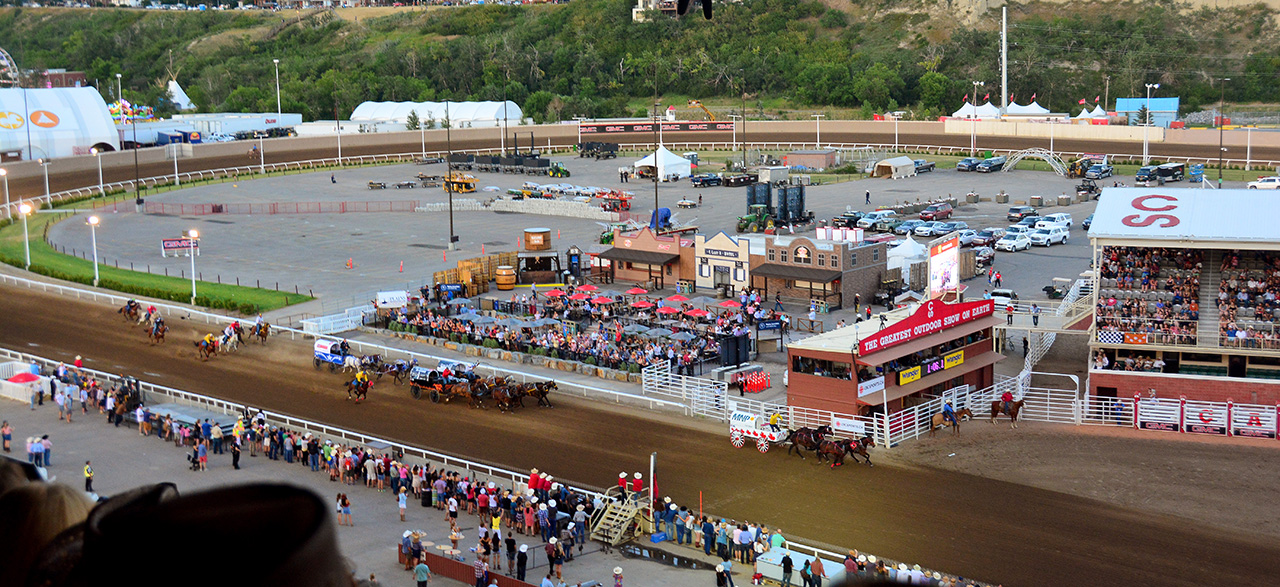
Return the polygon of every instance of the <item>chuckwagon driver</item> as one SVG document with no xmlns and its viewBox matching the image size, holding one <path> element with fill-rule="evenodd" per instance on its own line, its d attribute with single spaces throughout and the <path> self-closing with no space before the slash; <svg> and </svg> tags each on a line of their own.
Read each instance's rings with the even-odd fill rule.
<svg viewBox="0 0 1280 587">
<path fill-rule="evenodd" d="M 347 340 L 343 339 L 339 345 L 339 350 L 342 357 L 348 356 L 351 353 L 349 352 L 350 348 Z"/>
<path fill-rule="evenodd" d="M 780 424 L 781 420 L 781 416 L 780 412 L 775 411 L 769 418 L 768 423 L 771 428 L 775 433 L 781 433 L 781 428 Z"/>
</svg>

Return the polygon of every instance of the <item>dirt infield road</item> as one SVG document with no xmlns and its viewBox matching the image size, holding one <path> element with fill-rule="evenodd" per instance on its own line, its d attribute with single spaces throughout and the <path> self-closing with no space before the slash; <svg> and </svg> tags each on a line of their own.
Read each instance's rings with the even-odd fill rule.
<svg viewBox="0 0 1280 587">
<path fill-rule="evenodd" d="M 309 344 L 274 337 L 266 348 L 251 343 L 237 354 L 202 363 L 194 357 L 191 341 L 206 328 L 171 318 L 170 342 L 156 348 L 147 345 L 139 328 L 127 326 L 112 309 L 20 289 L 0 289 L 0 345 L 66 360 L 82 353 L 92 368 L 133 374 L 151 381 L 522 469 L 538 467 L 562 479 L 598 485 L 611 483 L 620 471 L 644 470 L 650 451 L 658 451 L 660 491 L 685 504 L 696 504 L 701 491 L 707 511 L 730 514 L 781 529 L 785 535 L 856 546 L 875 553 L 1013 586 L 1271 584 L 1280 573 L 1280 546 L 1273 537 L 1237 532 L 1191 519 L 1120 507 L 1096 500 L 940 468 L 885 462 L 874 468 L 848 465 L 835 471 L 776 451 L 764 455 L 731 447 L 724 432 L 682 419 L 667 419 L 587 401 L 556 397 L 556 409 L 529 408 L 515 415 L 409 400 L 406 388 L 380 384 L 365 404 L 346 403 L 339 376 L 312 369 Z M 1193 471 L 1165 478 L 1188 492 L 1206 490 L 1209 481 Z M 1273 503 L 1269 496 L 1258 496 L 1257 504 Z M 1092 455 L 1105 463 L 1108 454 Z"/>
</svg>

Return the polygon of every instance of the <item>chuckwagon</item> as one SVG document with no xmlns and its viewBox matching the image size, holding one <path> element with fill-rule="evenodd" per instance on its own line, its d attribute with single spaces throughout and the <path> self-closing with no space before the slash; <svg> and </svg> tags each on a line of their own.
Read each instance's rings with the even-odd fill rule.
<svg viewBox="0 0 1280 587">
<path fill-rule="evenodd" d="M 344 364 L 344 357 L 342 354 L 340 345 L 338 341 L 325 339 L 317 339 L 313 346 L 314 357 L 313 364 L 316 369 L 320 369 L 323 365 L 327 363 L 331 372 L 335 371 Z"/>
<path fill-rule="evenodd" d="M 447 401 L 453 394 L 443 394 L 445 387 L 459 383 L 466 383 L 475 377 L 472 371 L 474 365 L 455 361 L 441 360 L 435 369 L 418 366 L 412 367 L 409 372 L 410 388 L 410 394 L 415 399 L 420 399 L 425 391 L 432 403 L 438 403 L 443 399 Z M 445 374 L 447 370 L 450 374 L 447 378 Z"/>
<path fill-rule="evenodd" d="M 730 440 L 734 447 L 741 448 L 747 443 L 749 439 L 754 440 L 757 450 L 762 453 L 766 453 L 772 444 L 784 441 L 786 437 L 786 430 L 774 431 L 763 416 L 747 412 L 735 411 L 731 416 L 729 423 L 730 431 Z"/>
</svg>

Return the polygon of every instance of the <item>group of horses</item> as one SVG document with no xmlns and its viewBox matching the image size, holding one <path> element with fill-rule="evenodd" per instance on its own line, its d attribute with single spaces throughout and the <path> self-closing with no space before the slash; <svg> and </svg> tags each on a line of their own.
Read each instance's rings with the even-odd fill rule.
<svg viewBox="0 0 1280 587">
<path fill-rule="evenodd" d="M 790 431 L 780 443 L 789 443 L 788 456 L 794 451 L 805 459 L 804 451 L 808 450 L 816 453 L 820 462 L 830 461 L 832 468 L 842 466 L 845 455 L 851 456 L 855 463 L 860 462 L 859 457 L 863 458 L 868 466 L 874 466 L 870 458 L 868 449 L 877 446 L 871 435 L 865 435 L 861 438 L 835 439 L 830 425 L 824 425 L 813 428 L 803 427 Z"/>
<path fill-rule="evenodd" d="M 1025 404 L 1025 400 L 1016 400 L 1005 406 L 1003 401 L 995 400 L 991 402 L 990 422 L 994 424 L 997 418 L 1002 415 L 1010 417 L 1011 428 L 1017 428 L 1020 413 Z M 934 414 L 931 420 L 929 435 L 933 436 L 938 428 L 950 426 L 953 434 L 959 434 L 959 422 L 971 420 L 974 416 L 973 411 L 968 408 L 955 409 L 955 420 L 951 421 L 945 418 L 942 413 Z"/>
<path fill-rule="evenodd" d="M 134 304 L 127 304 L 116 311 L 123 316 L 125 320 L 134 324 L 143 326 L 149 342 L 151 345 L 163 343 L 169 327 L 162 323 L 159 328 L 153 328 L 154 316 L 143 313 L 140 309 L 140 305 Z"/>
<path fill-rule="evenodd" d="M 203 361 L 207 361 L 210 357 L 215 356 L 219 353 L 228 354 L 238 349 L 240 345 L 244 343 L 245 327 L 236 325 L 231 336 L 216 337 L 212 343 L 202 339 L 197 340 L 193 343 Z M 256 324 L 249 328 L 248 333 L 251 339 L 256 338 L 260 344 L 264 345 L 270 333 L 270 324 L 263 321 L 260 325 Z"/>
<path fill-rule="evenodd" d="M 529 383 L 516 382 L 513 376 L 499 377 L 481 377 L 473 375 L 464 375 L 449 381 L 434 377 L 426 381 L 411 381 L 413 395 L 416 399 L 425 390 L 432 401 L 436 403 L 446 403 L 455 398 L 467 398 L 470 408 L 487 409 L 485 401 L 490 398 L 502 413 L 513 412 L 517 409 L 524 407 L 524 398 L 534 398 L 538 407 L 553 407 L 549 399 L 550 392 L 558 389 L 556 381 L 544 381 Z"/>
</svg>

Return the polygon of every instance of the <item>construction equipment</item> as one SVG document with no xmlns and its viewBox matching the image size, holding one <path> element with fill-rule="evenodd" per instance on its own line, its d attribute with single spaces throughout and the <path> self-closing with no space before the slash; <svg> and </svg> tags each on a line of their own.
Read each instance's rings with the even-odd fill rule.
<svg viewBox="0 0 1280 587">
<path fill-rule="evenodd" d="M 627 192 L 613 191 L 612 190 L 600 196 L 603 200 L 601 206 L 603 210 L 614 212 L 627 211 L 631 210 L 631 199 L 635 196 Z"/>
<path fill-rule="evenodd" d="M 768 206 L 761 204 L 754 204 L 749 207 L 750 211 L 747 215 L 738 218 L 737 227 L 737 232 L 758 233 L 763 231 L 770 234 L 775 228 L 775 222 L 768 210 Z"/>
<path fill-rule="evenodd" d="M 570 173 L 561 162 L 552 162 L 548 174 L 550 177 L 557 178 L 566 178 L 570 177 Z"/>
<path fill-rule="evenodd" d="M 698 100 L 689 100 L 687 104 L 689 109 L 698 108 L 702 109 L 708 116 L 710 121 L 715 121 L 717 120 L 714 114 L 708 109 Z"/>
<path fill-rule="evenodd" d="M 1093 179 L 1082 179 L 1082 183 L 1076 187 L 1076 193 L 1083 196 L 1086 195 L 1092 197 L 1090 198 L 1096 197 L 1100 194 L 1101 190 Z"/>
<path fill-rule="evenodd" d="M 446 190 L 455 193 L 475 193 L 477 181 L 475 177 L 469 174 L 457 173 L 450 174 L 444 183 Z"/>
</svg>

